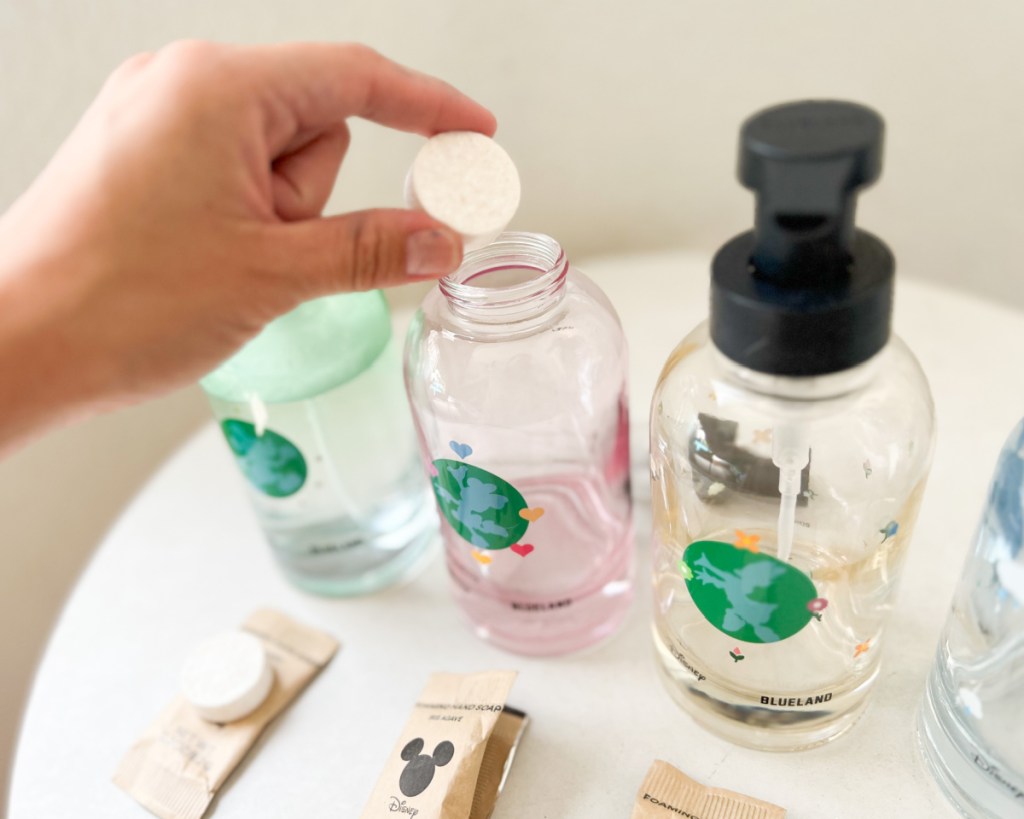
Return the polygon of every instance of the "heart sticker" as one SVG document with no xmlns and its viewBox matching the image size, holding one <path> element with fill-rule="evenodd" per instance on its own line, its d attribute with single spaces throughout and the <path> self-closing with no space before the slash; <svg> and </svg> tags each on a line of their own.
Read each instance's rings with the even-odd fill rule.
<svg viewBox="0 0 1024 819">
<path fill-rule="evenodd" d="M 510 547 L 511 551 L 523 557 L 525 557 L 533 551 L 535 547 L 530 544 L 521 544 L 517 543 Z"/>
<path fill-rule="evenodd" d="M 465 459 L 471 455 L 473 451 L 472 447 L 470 445 L 453 440 L 448 443 L 450 447 L 460 458 Z"/>
<path fill-rule="evenodd" d="M 530 508 L 522 509 L 519 513 L 520 517 L 530 522 L 535 522 L 545 513 L 545 509 L 541 507 Z"/>
<path fill-rule="evenodd" d="M 485 553 L 478 551 L 473 551 L 472 554 L 475 559 L 484 566 L 492 562 L 492 558 Z"/>
</svg>

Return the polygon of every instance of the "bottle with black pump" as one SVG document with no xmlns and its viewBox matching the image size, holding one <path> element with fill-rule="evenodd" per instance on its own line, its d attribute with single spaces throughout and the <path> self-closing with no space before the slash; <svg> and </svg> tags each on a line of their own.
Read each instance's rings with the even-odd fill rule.
<svg viewBox="0 0 1024 819">
<path fill-rule="evenodd" d="M 711 318 L 688 335 L 670 356 L 654 394 L 651 415 L 652 499 L 654 514 L 654 633 L 660 669 L 671 694 L 699 723 L 737 743 L 763 749 L 793 750 L 827 742 L 851 726 L 862 712 L 879 671 L 882 637 L 929 469 L 934 437 L 934 412 L 927 381 L 909 349 L 890 332 L 894 258 L 882 240 L 854 226 L 856 194 L 880 176 L 884 125 L 877 113 L 861 105 L 835 101 L 806 101 L 769 108 L 742 125 L 738 178 L 756 197 L 755 228 L 724 244 L 712 261 Z"/>
</svg>

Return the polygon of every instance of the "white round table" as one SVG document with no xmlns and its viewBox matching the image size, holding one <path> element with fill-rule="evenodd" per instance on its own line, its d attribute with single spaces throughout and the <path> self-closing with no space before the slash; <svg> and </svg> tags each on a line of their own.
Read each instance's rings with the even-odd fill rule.
<svg viewBox="0 0 1024 819">
<path fill-rule="evenodd" d="M 935 391 L 940 435 L 933 470 L 887 640 L 882 673 L 869 711 L 850 733 L 828 746 L 797 754 L 769 754 L 736 747 L 701 730 L 670 701 L 655 675 L 649 631 L 649 495 L 643 463 L 648 403 L 657 374 L 672 348 L 707 311 L 706 257 L 676 253 L 599 259 L 579 265 L 603 287 L 619 309 L 631 344 L 634 461 L 637 467 L 638 598 L 622 632 L 593 650 L 562 658 L 526 660 L 481 644 L 463 625 L 450 602 L 441 554 L 409 585 L 357 600 L 318 599 L 295 590 L 277 572 L 251 512 L 229 451 L 212 423 L 197 434 L 143 488 L 102 543 L 63 612 L 38 672 L 18 744 L 9 805 L 11 819 L 144 817 L 147 812 L 110 782 L 120 758 L 174 693 L 178 669 L 190 648 L 205 636 L 237 624 L 259 606 L 271 606 L 335 634 L 343 647 L 331 665 L 270 728 L 210 809 L 215 817 L 358 817 L 429 672 L 460 671 L 512 668 L 521 671 L 510 701 L 533 718 L 494 816 L 498 819 L 620 819 L 629 815 L 634 795 L 652 759 L 663 758 L 703 783 L 736 789 L 787 807 L 791 817 L 938 817 L 955 815 L 921 764 L 915 744 L 915 711 L 1001 442 L 1024 409 L 1024 381 L 1018 366 L 1024 315 L 965 295 L 904 279 L 899 281 L 894 326 L 920 358 Z"/>
</svg>

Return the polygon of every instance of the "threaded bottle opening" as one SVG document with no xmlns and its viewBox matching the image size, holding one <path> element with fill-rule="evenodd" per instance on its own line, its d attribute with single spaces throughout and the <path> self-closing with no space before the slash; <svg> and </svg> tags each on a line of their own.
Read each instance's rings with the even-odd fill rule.
<svg viewBox="0 0 1024 819">
<path fill-rule="evenodd" d="M 458 270 L 439 281 L 439 287 L 454 312 L 484 322 L 505 322 L 530 317 L 548 309 L 561 299 L 569 265 L 561 246 L 551 237 L 541 234 L 522 232 L 507 232 L 485 247 L 467 254 Z"/>
</svg>

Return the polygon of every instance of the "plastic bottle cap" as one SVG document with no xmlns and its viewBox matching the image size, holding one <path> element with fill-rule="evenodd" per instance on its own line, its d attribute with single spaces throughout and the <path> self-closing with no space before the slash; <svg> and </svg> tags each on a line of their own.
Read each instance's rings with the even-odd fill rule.
<svg viewBox="0 0 1024 819">
<path fill-rule="evenodd" d="M 467 251 L 477 249 L 490 243 L 508 226 L 518 208 L 521 190 L 518 173 L 510 157 L 495 141 L 479 133 L 466 131 L 454 131 L 439 134 L 428 140 L 418 153 L 406 178 L 405 199 L 409 207 L 422 210 L 461 234 Z"/>
<path fill-rule="evenodd" d="M 190 654 L 181 672 L 180 681 L 181 693 L 202 718 L 212 722 L 225 723 L 241 719 L 254 711 L 264 702 L 273 685 L 274 674 L 262 643 L 257 637 L 242 631 L 231 631 L 222 633 L 203 642 Z"/>
</svg>

